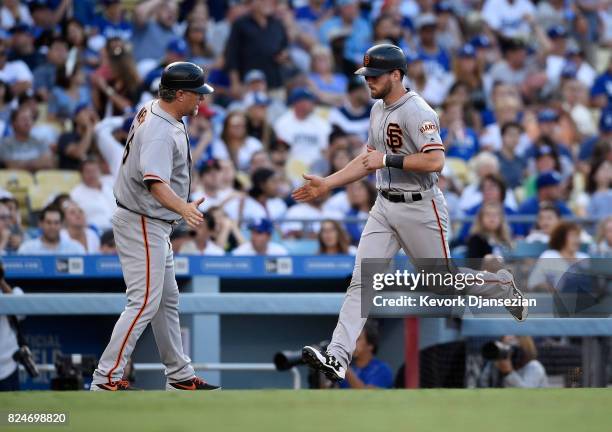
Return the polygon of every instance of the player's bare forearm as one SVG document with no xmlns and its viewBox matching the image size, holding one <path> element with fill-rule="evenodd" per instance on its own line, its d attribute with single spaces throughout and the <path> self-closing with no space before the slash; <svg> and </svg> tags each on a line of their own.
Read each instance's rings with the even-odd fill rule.
<svg viewBox="0 0 612 432">
<path fill-rule="evenodd" d="M 433 151 L 412 154 L 404 156 L 403 163 L 403 170 L 405 171 L 429 173 L 430 172 L 439 172 L 443 169 L 445 161 L 445 156 L 443 150 L 431 150 Z"/>
<path fill-rule="evenodd" d="M 196 227 L 202 222 L 203 218 L 202 214 L 196 209 L 204 199 L 202 198 L 192 203 L 188 203 L 179 197 L 166 183 L 160 181 L 158 182 L 153 182 L 150 186 L 150 191 L 154 198 L 165 208 L 178 214 L 186 221 L 189 226 Z"/>
<path fill-rule="evenodd" d="M 348 184 L 360 179 L 369 174 L 369 171 L 362 165 L 360 157 L 356 157 L 351 161 L 341 170 L 325 178 L 326 183 L 331 190 Z"/>
</svg>

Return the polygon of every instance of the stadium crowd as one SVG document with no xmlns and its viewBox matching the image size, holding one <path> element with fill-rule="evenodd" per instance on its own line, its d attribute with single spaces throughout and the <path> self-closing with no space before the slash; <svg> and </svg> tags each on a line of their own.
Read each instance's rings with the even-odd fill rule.
<svg viewBox="0 0 612 432">
<path fill-rule="evenodd" d="M 133 117 L 143 103 L 156 96 L 162 69 L 173 61 L 191 61 L 203 66 L 215 91 L 200 107 L 197 116 L 186 119 L 193 159 L 192 198 L 207 197 L 202 206 L 206 222 L 195 232 L 179 225 L 173 234 L 174 252 L 209 255 L 288 254 L 301 242 L 314 245 L 313 253 L 336 254 L 354 253 L 365 218 L 377 195 L 373 180 L 358 182 L 309 204 L 292 202 L 290 193 L 305 171 L 325 176 L 342 168 L 366 146 L 372 104 L 366 83 L 354 75 L 368 46 L 389 41 L 405 50 L 409 69 L 404 84 L 422 95 L 440 116 L 447 163 L 439 178 L 455 224 L 450 235 L 455 253 L 472 258 L 510 251 L 519 243 L 551 244 L 547 254 L 574 260 L 581 248 L 592 255 L 612 253 L 612 4 L 609 0 L 404 0 L 244 0 L 127 1 L 105 0 L 4 0 L 0 9 L 0 162 L 0 250 L 5 254 L 114 253 L 110 219 L 116 205 L 112 191 Z M 594 224 L 568 226 L 564 218 L 589 218 Z"/>
</svg>

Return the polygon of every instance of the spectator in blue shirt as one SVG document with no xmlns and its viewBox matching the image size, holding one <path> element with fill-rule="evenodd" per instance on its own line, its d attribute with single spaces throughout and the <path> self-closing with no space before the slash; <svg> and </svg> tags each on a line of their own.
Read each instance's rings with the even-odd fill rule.
<svg viewBox="0 0 612 432">
<path fill-rule="evenodd" d="M 524 201 L 519 208 L 518 214 L 523 215 L 537 215 L 538 211 L 540 207 L 540 203 L 545 201 L 550 202 L 557 208 L 561 216 L 571 216 L 574 214 L 561 199 L 561 175 L 557 172 L 552 171 L 540 174 L 536 180 L 537 196 L 531 198 Z M 525 224 L 521 224 L 515 232 L 515 235 L 520 235 L 524 236 L 529 230 L 532 224 L 529 223 Z"/>
<path fill-rule="evenodd" d="M 513 189 L 521 185 L 527 164 L 524 158 L 516 155 L 516 148 L 519 142 L 523 129 L 521 125 L 517 122 L 508 122 L 502 126 L 501 130 L 502 140 L 502 148 L 495 153 L 499 161 L 500 168 L 500 172 L 506 183 L 509 187 Z"/>
<path fill-rule="evenodd" d="M 369 23 L 359 16 L 359 8 L 356 0 L 339 0 L 335 2 L 338 7 L 338 15 L 331 17 L 322 24 L 319 31 L 319 38 L 322 44 L 329 44 L 332 34 L 342 28 L 347 28 L 351 31 L 344 43 L 344 60 L 355 65 L 361 64 L 364 53 L 371 46 L 371 27 Z"/>
<path fill-rule="evenodd" d="M 114 38 L 120 38 L 127 42 L 131 39 L 133 30 L 132 28 L 132 24 L 124 18 L 124 11 L 120 0 L 102 0 L 103 10 L 102 14 L 97 16 L 94 22 L 94 26 L 105 39 Z"/>
<path fill-rule="evenodd" d="M 588 163 L 595 159 L 598 148 L 606 153 L 610 147 L 610 143 L 612 143 L 612 105 L 611 105 L 602 111 L 599 127 L 600 133 L 599 135 L 591 138 L 582 143 L 579 149 L 578 160 L 584 163 Z M 588 167 L 584 170 L 588 172 Z M 612 81 L 610 81 L 610 85 L 612 86 Z"/>
<path fill-rule="evenodd" d="M 601 108 L 612 105 L 612 56 L 609 61 L 607 70 L 597 77 L 591 89 L 590 95 L 592 105 Z"/>
<path fill-rule="evenodd" d="M 479 152 L 479 146 L 478 137 L 475 131 L 466 125 L 464 118 L 464 110 L 462 100 L 449 98 L 444 105 L 444 126 L 439 133 L 446 148 L 446 157 L 452 157 L 459 158 L 467 162 Z"/>
<path fill-rule="evenodd" d="M 391 388 L 393 384 L 393 375 L 389 366 L 384 362 L 375 357 L 377 352 L 380 335 L 377 323 L 373 321 L 367 321 L 357 341 L 351 365 L 347 370 L 345 380 L 341 381 L 340 386 L 342 388 L 360 389 L 377 388 Z"/>
<path fill-rule="evenodd" d="M 427 13 L 418 17 L 416 21 L 416 27 L 418 31 L 419 41 L 417 52 L 420 57 L 424 60 L 427 74 L 443 75 L 451 71 L 451 62 L 449 53 L 438 45 L 436 38 L 436 33 L 437 19 L 435 15 Z"/>
</svg>

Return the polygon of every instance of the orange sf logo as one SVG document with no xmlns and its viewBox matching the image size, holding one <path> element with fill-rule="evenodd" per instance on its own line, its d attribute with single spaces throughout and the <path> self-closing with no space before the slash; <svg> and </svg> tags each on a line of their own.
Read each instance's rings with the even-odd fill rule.
<svg viewBox="0 0 612 432">
<path fill-rule="evenodd" d="M 367 53 L 364 57 L 364 66 L 368 66 L 370 61 L 370 57 Z"/>
</svg>

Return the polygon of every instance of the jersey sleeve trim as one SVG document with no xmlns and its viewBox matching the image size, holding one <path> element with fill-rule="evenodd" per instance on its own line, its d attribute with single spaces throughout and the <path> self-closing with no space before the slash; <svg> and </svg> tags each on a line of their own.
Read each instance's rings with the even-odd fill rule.
<svg viewBox="0 0 612 432">
<path fill-rule="evenodd" d="M 159 181 L 168 184 L 168 181 L 167 181 L 160 177 L 156 175 L 152 174 L 145 174 L 143 177 L 143 181 Z"/>
<path fill-rule="evenodd" d="M 440 150 L 445 151 L 445 148 L 443 144 L 439 143 L 436 143 L 432 144 L 427 144 L 422 147 L 420 151 L 422 152 L 426 152 L 434 150 Z"/>
</svg>

